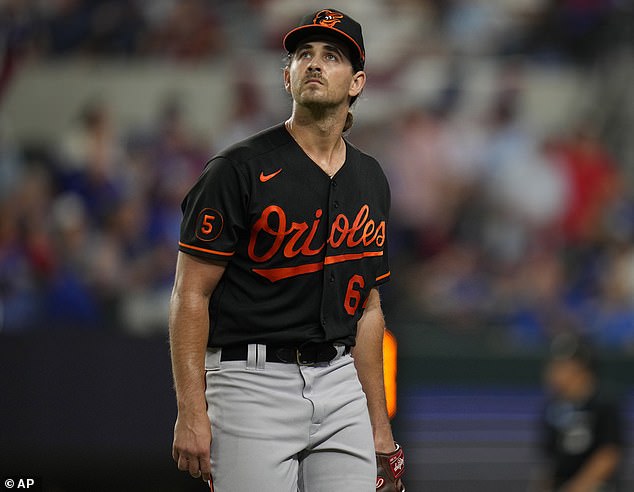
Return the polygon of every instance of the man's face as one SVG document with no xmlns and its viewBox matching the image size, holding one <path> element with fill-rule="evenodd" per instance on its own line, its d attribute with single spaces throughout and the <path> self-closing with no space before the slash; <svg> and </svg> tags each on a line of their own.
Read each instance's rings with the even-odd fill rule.
<svg viewBox="0 0 634 492">
<path fill-rule="evenodd" d="M 365 72 L 354 73 L 351 65 L 347 48 L 334 40 L 321 38 L 321 40 L 308 40 L 300 44 L 292 55 L 290 64 L 284 71 L 285 88 L 290 93 L 297 104 L 309 107 L 335 107 L 344 104 L 348 105 L 349 98 L 358 95 L 361 91 L 365 83 Z"/>
<path fill-rule="evenodd" d="M 546 384 L 553 393 L 561 398 L 573 400 L 578 396 L 586 391 L 590 380 L 587 370 L 578 362 L 574 360 L 552 360 L 547 367 L 545 373 Z"/>
</svg>

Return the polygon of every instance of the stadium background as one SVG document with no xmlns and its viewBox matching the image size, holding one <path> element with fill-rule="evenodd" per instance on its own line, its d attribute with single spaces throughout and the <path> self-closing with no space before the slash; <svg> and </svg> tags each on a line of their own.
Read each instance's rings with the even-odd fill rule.
<svg viewBox="0 0 634 492">
<path fill-rule="evenodd" d="M 393 207 L 390 246 L 393 280 L 382 292 L 388 325 L 399 341 L 398 412 L 393 425 L 408 454 L 408 491 L 530 491 L 543 458 L 538 451 L 537 419 L 543 397 L 540 372 L 549 339 L 563 331 L 577 331 L 595 340 L 603 359 L 602 374 L 625 397 L 629 443 L 634 442 L 634 191 L 633 10 L 626 0 L 356 0 L 329 2 L 278 0 L 58 0 L 50 1 L 6 0 L 0 4 L 1 61 L 0 96 L 0 475 L 22 474 L 42 476 L 48 490 L 202 490 L 202 485 L 177 472 L 169 454 L 174 413 L 166 338 L 166 315 L 176 252 L 180 200 L 210 155 L 230 142 L 286 118 L 291 104 L 281 85 L 281 36 L 306 10 L 328 6 L 347 11 L 364 25 L 370 81 L 355 109 L 356 120 L 349 139 L 380 159 L 392 183 Z M 628 450 L 625 477 L 632 488 L 634 458 Z"/>
</svg>

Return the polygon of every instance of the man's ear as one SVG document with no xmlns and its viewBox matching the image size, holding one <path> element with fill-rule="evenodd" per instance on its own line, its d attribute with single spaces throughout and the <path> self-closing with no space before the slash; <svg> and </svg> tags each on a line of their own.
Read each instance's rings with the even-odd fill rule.
<svg viewBox="0 0 634 492">
<path fill-rule="evenodd" d="M 290 72 L 288 67 L 283 68 L 283 75 L 284 87 L 286 91 L 286 92 L 290 93 L 290 85 L 291 87 L 290 80 Z"/>
<path fill-rule="evenodd" d="M 359 71 L 354 74 L 350 85 L 349 96 L 352 97 L 358 96 L 362 91 L 365 85 L 366 81 L 366 75 L 364 71 Z"/>
</svg>

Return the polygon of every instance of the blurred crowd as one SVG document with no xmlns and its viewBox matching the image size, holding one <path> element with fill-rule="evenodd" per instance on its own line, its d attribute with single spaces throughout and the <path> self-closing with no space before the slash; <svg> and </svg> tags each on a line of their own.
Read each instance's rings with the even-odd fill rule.
<svg viewBox="0 0 634 492">
<path fill-rule="evenodd" d="M 572 331 L 593 337 L 599 344 L 620 349 L 634 349 L 634 207 L 632 181 L 602 142 L 592 121 L 581 121 L 564 133 L 535 138 L 516 118 L 513 103 L 502 96 L 478 127 L 460 127 L 443 111 L 435 109 L 416 110 L 404 118 L 395 131 L 388 159 L 393 195 L 394 218 L 391 255 L 403 270 L 399 280 L 408 294 L 408 302 L 401 305 L 456 332 L 502 327 L 508 343 L 517 347 L 537 348 L 559 333 Z"/>
<path fill-rule="evenodd" d="M 626 105 L 615 104 L 607 113 L 600 90 L 568 126 L 546 131 L 532 126 L 524 116 L 525 66 L 537 64 L 547 70 L 571 67 L 579 80 L 611 72 L 612 55 L 631 43 L 632 6 L 620 0 L 351 0 L 342 8 L 363 21 L 368 43 L 370 85 L 376 92 L 402 81 L 404 69 L 431 56 L 455 60 L 441 89 L 424 101 L 413 101 L 383 119 L 357 120 L 349 139 L 380 159 L 391 182 L 393 207 L 389 250 L 395 278 L 383 296 L 388 317 L 430 320 L 453 333 L 501 328 L 503 343 L 516 348 L 539 348 L 560 331 L 579 331 L 606 347 L 634 352 L 634 164 L 616 137 L 633 133 Z M 167 98 L 157 110 L 156 123 L 150 127 L 117 127 L 110 101 L 96 98 L 86 102 L 74 125 L 53 145 L 11 140 L 0 128 L 0 332 L 67 328 L 115 330 L 139 334 L 164 333 L 179 232 L 180 201 L 211 155 L 223 146 L 278 121 L 286 115 L 270 114 L 262 103 L 263 93 L 252 81 L 241 79 L 234 84 L 236 105 L 221 134 L 202 137 L 191 129 L 178 97 Z M 0 4 L 0 31 L 3 35 L 0 99 L 23 64 L 33 60 L 121 58 L 193 63 L 236 57 L 246 48 L 279 53 L 281 34 L 315 3 L 284 0 L 52 0 L 6 0 Z M 480 111 L 465 112 L 463 61 L 483 56 L 498 67 L 493 96 Z M 370 97 L 360 105 L 373 105 Z"/>
<path fill-rule="evenodd" d="M 51 57 L 78 56 L 137 56 L 176 59 L 201 59 L 224 55 L 239 45 L 279 50 L 279 37 L 309 9 L 323 7 L 322 2 L 282 0 L 4 0 L 0 5 L 0 27 L 4 35 L 4 43 L 21 55 L 30 54 Z M 369 46 L 377 57 L 375 47 L 383 45 L 386 53 L 392 52 L 392 61 L 412 52 L 427 52 L 452 48 L 473 53 L 527 53 L 547 59 L 567 59 L 579 63 L 587 63 L 605 54 L 604 49 L 618 37 L 627 36 L 628 27 L 622 15 L 631 15 L 628 0 L 403 0 L 350 0 L 344 3 L 347 10 L 364 19 L 367 32 L 374 34 Z M 411 41 L 425 41 L 422 45 Z"/>
</svg>

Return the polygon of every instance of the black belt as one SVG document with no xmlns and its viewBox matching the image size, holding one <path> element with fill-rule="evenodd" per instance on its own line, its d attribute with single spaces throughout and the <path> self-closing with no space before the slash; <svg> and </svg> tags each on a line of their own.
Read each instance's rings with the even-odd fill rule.
<svg viewBox="0 0 634 492">
<path fill-rule="evenodd" d="M 300 345 L 266 345 L 266 361 L 277 363 L 293 363 L 301 365 L 308 365 L 332 361 L 338 354 L 337 345 L 330 343 L 305 343 Z M 230 361 L 247 360 L 248 346 L 245 344 L 222 347 L 221 356 L 221 361 Z M 350 346 L 345 346 L 343 354 L 348 354 L 350 351 Z"/>
</svg>

